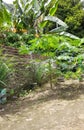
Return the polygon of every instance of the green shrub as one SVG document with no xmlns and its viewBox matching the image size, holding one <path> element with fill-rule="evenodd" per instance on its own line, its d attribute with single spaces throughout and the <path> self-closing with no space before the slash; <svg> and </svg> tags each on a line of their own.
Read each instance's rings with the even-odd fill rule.
<svg viewBox="0 0 84 130">
<path fill-rule="evenodd" d="M 29 41 L 35 38 L 35 36 L 31 34 L 27 34 L 21 33 L 23 34 L 11 32 L 6 31 L 2 31 L 0 34 L 0 44 L 5 44 L 3 45 L 11 46 L 17 48 L 18 48 L 23 44 L 29 46 L 30 45 Z"/>
<path fill-rule="evenodd" d="M 11 69 L 12 66 L 9 60 L 4 56 L 1 56 L 0 54 L 0 88 L 2 88 L 6 87 L 7 88 L 9 76 L 10 76 L 12 70 Z"/>
<path fill-rule="evenodd" d="M 32 34 L 22 34 L 22 40 L 24 44 L 29 45 L 31 44 L 28 42 L 36 37 Z"/>
<path fill-rule="evenodd" d="M 21 87 L 26 90 L 30 90 L 35 88 L 35 86 L 40 86 L 46 82 L 48 81 L 48 70 L 46 64 L 47 66 L 47 63 L 43 61 L 42 63 L 42 61 L 32 60 L 31 62 L 30 60 L 30 64 L 29 62 L 26 68 L 26 71 L 25 76 L 26 74 L 25 78 L 26 76 L 26 83 Z"/>
</svg>

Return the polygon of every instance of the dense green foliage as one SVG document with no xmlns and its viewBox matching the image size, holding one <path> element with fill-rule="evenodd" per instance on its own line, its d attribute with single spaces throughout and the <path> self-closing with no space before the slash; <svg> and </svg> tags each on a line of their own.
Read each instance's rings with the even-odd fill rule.
<svg viewBox="0 0 84 130">
<path fill-rule="evenodd" d="M 57 10 L 58 0 L 41 0 L 39 4 L 39 1 L 37 0 L 30 0 L 32 1 L 27 0 L 23 1 L 25 0 L 15 0 L 14 3 L 15 12 L 14 10 L 13 22 L 16 29 L 17 28 L 19 30 L 23 29 L 27 29 L 28 31 L 28 33 L 42 33 L 43 29 L 42 31 L 43 28 L 41 28 L 45 26 L 47 22 L 43 22 L 46 15 L 47 13 L 47 15 L 51 15 L 51 16 L 55 14 L 56 10 Z"/>
<path fill-rule="evenodd" d="M 7 87 L 8 83 L 8 80 L 10 75 L 12 71 L 12 70 L 11 67 L 12 69 L 12 64 L 11 64 L 9 59 L 6 58 L 6 56 L 1 56 L 2 52 L 0 52 L 0 89 L 3 88 Z"/>
<path fill-rule="evenodd" d="M 27 45 L 28 47 L 29 43 L 29 39 L 30 40 L 34 38 L 36 37 L 32 34 L 28 34 L 22 33 L 21 34 L 12 32 L 11 31 L 7 32 L 9 31 L 2 31 L 0 34 L 0 44 L 4 44 L 4 45 L 13 47 L 17 48 L 21 46 L 23 44 Z"/>
<path fill-rule="evenodd" d="M 7 25 L 7 24 L 10 25 L 11 21 L 11 15 L 10 14 L 2 2 L 2 0 L 0 0 L 0 28 Z"/>
<path fill-rule="evenodd" d="M 67 1 L 63 0 L 59 0 L 58 8 L 56 14 L 59 18 L 66 22 L 68 26 L 69 26 L 68 31 L 69 32 L 76 35 L 80 37 L 84 37 L 84 12 L 82 4 L 81 5 L 80 0 L 74 0 L 76 1 L 72 0 L 65 0 Z"/>
<path fill-rule="evenodd" d="M 35 38 L 35 39 L 30 41 L 31 45 L 28 48 L 24 45 L 23 44 L 20 48 L 20 53 L 25 54 L 23 53 L 28 53 L 32 52 L 30 53 L 43 54 L 41 55 L 46 56 L 50 59 L 48 63 L 51 63 L 52 65 L 52 59 L 54 62 L 54 64 L 56 68 L 53 69 L 55 69 L 54 72 L 64 75 L 64 77 L 67 77 L 78 78 L 82 75 L 84 67 L 83 62 L 84 58 L 83 60 L 83 52 L 84 48 L 82 44 L 83 42 L 82 40 L 82 43 L 80 39 L 78 40 L 72 39 L 67 37 L 56 35 L 44 35 L 39 38 Z"/>
<path fill-rule="evenodd" d="M 11 10 L 9 5 L 9 7 L 2 2 L 3 7 L 2 8 L 2 9 L 5 8 L 7 12 L 9 9 L 9 14 L 11 14 L 11 17 L 10 22 L 12 23 L 11 27 L 17 30 L 14 32 L 21 32 L 23 30 L 29 33 L 30 34 L 41 34 L 45 32 L 44 30 L 45 26 L 49 23 L 49 21 L 56 23 L 60 24 L 59 25 L 63 26 L 62 30 L 63 30 L 68 27 L 67 26 L 63 21 L 62 21 L 58 18 L 54 16 L 55 12 L 57 11 L 58 3 L 59 0 L 46 0 L 48 1 L 42 0 L 39 4 L 39 1 L 37 0 L 30 0 L 32 1 L 26 0 L 27 1 L 21 0 L 15 0 L 12 6 L 13 6 L 12 11 Z M 3 18 L 2 16 L 3 21 L 4 21 L 8 22 L 7 21 L 3 19 Z M 8 26 L 7 22 L 6 25 L 7 26 Z"/>
</svg>

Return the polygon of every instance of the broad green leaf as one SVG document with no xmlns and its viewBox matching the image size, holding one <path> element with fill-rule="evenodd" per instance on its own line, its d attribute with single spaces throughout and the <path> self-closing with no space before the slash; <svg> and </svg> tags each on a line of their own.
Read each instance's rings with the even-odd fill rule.
<svg viewBox="0 0 84 130">
<path fill-rule="evenodd" d="M 62 26 L 66 28 L 68 27 L 67 24 L 58 18 L 54 16 L 45 16 L 44 21 L 50 20 L 48 21 L 56 22 L 57 24 Z"/>
<path fill-rule="evenodd" d="M 46 25 L 48 21 L 44 21 L 42 22 L 41 22 L 39 26 L 42 28 L 44 28 Z"/>
<path fill-rule="evenodd" d="M 66 32 L 61 32 L 60 35 L 64 35 L 74 39 L 80 39 L 80 38 L 70 33 Z"/>
<path fill-rule="evenodd" d="M 54 6 L 55 7 L 52 7 L 49 11 L 50 15 L 53 16 L 57 10 L 58 5 L 58 1 L 57 1 Z"/>
<path fill-rule="evenodd" d="M 34 0 L 34 5 L 35 13 L 36 13 L 40 10 L 40 6 L 38 0 Z"/>
<path fill-rule="evenodd" d="M 55 32 L 57 33 L 62 32 L 67 29 L 62 26 L 59 27 L 58 27 L 49 31 L 52 33 Z"/>
<path fill-rule="evenodd" d="M 45 4 L 44 6 L 46 7 L 47 6 L 51 3 L 52 0 L 48 0 Z"/>
<path fill-rule="evenodd" d="M 25 6 L 24 11 L 24 13 L 28 13 L 32 8 L 32 4 L 27 3 Z"/>
</svg>

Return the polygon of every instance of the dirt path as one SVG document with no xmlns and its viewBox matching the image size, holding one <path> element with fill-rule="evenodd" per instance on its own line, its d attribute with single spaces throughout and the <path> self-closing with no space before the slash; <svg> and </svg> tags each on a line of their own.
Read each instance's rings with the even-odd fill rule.
<svg viewBox="0 0 84 130">
<path fill-rule="evenodd" d="M 47 91 L 39 92 L 35 92 L 31 93 L 27 96 L 23 98 L 20 98 L 19 100 L 12 103 L 9 103 L 3 107 L 2 111 L 0 111 L 0 130 L 84 130 L 84 98 L 83 91 L 82 89 L 80 93 L 78 89 L 76 92 L 76 94 L 74 90 L 70 92 L 70 90 L 69 91 L 70 93 L 67 91 L 64 93 L 50 90 L 45 90 Z M 64 92 L 64 90 L 62 91 Z"/>
</svg>

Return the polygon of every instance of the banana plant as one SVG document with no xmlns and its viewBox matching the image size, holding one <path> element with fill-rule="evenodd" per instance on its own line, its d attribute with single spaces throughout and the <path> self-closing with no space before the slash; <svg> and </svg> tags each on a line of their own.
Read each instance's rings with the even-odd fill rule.
<svg viewBox="0 0 84 130">
<path fill-rule="evenodd" d="M 11 20 L 11 16 L 7 9 L 6 8 L 2 0 L 0 0 L 0 27 L 2 27 L 2 26 L 10 24 Z"/>
<path fill-rule="evenodd" d="M 33 33 L 43 33 L 43 28 L 47 25 L 48 21 L 56 22 L 59 26 L 63 26 L 61 27 L 63 31 L 66 27 L 67 29 L 67 25 L 62 21 L 58 18 L 52 15 L 56 14 L 55 13 L 57 9 L 58 3 L 59 0 L 40 0 L 42 1 L 36 0 L 15 0 L 14 3 L 15 8 L 14 17 L 14 24 L 16 28 L 21 29 L 19 28 L 24 28 L 28 29 L 28 33 L 29 31 L 32 32 L 33 30 Z"/>
</svg>

